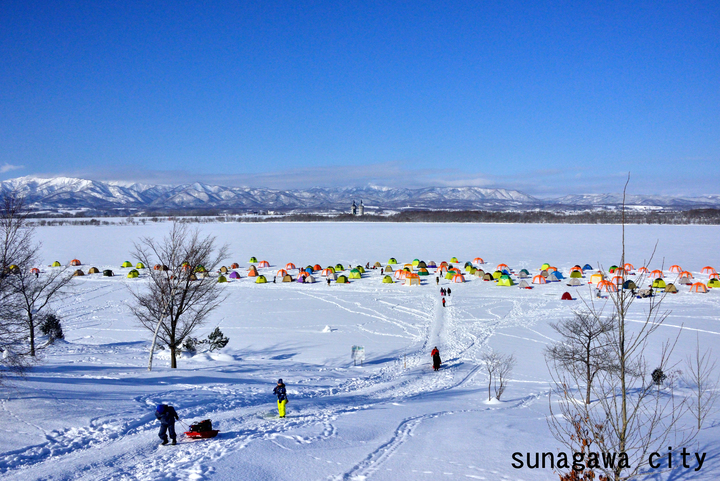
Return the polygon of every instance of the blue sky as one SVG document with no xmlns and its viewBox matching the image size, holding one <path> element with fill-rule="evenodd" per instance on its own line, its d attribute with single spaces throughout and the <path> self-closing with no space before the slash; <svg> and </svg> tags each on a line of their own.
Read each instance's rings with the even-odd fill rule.
<svg viewBox="0 0 720 481">
<path fill-rule="evenodd" d="M 620 191 L 627 171 L 632 172 L 632 193 L 701 195 L 720 193 L 720 5 L 716 2 L 366 2 L 62 2 L 0 1 L 0 180 L 25 175 L 70 175 L 96 179 L 174 183 L 196 180 L 222 184 L 279 187 L 380 184 L 393 186 L 458 185 L 515 188 L 537 195 Z"/>
</svg>

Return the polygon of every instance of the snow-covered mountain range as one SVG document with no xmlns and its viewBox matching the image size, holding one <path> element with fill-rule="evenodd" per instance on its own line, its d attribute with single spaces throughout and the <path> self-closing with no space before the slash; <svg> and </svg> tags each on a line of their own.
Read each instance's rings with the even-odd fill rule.
<svg viewBox="0 0 720 481">
<path fill-rule="evenodd" d="M 469 187 L 433 187 L 413 189 L 380 187 L 318 188 L 287 190 L 210 185 L 198 182 L 179 185 L 155 185 L 135 183 L 106 182 L 64 177 L 42 178 L 29 176 L 0 182 L 0 193 L 14 191 L 25 197 L 28 207 L 37 211 L 85 210 L 100 214 L 109 214 L 120 211 L 169 211 L 214 209 L 240 211 L 292 211 L 347 211 L 352 202 L 362 200 L 368 210 L 432 209 L 480 209 L 491 210 L 549 208 L 555 209 L 601 207 L 613 207 L 621 204 L 622 196 L 617 194 L 568 195 L 557 199 L 539 199 L 516 190 Z M 651 207 L 680 209 L 720 207 L 720 195 L 696 197 L 640 196 L 628 196 L 627 205 L 644 208 Z"/>
</svg>

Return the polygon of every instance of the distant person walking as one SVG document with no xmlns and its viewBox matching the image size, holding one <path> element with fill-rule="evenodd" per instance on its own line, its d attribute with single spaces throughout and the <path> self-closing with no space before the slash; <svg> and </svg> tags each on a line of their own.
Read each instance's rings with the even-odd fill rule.
<svg viewBox="0 0 720 481">
<path fill-rule="evenodd" d="M 169 433 L 173 445 L 177 445 L 175 427 L 174 425 L 176 420 L 180 420 L 178 415 L 173 406 L 163 404 L 159 404 L 156 409 L 155 416 L 161 423 L 160 429 L 158 435 L 163 442 L 160 444 L 164 445 L 168 444 L 168 437 L 166 433 Z"/>
<path fill-rule="evenodd" d="M 442 297 L 442 303 L 443 307 L 446 307 L 446 298 L 444 297 Z"/>
<path fill-rule="evenodd" d="M 436 285 L 439 285 L 439 277 L 436 276 Z"/>
<path fill-rule="evenodd" d="M 279 415 L 280 418 L 284 418 L 286 414 L 285 409 L 285 405 L 287 404 L 288 400 L 286 391 L 286 387 L 282 379 L 278 379 L 277 385 L 274 389 L 273 393 L 277 396 L 278 400 L 277 402 Z"/>
<path fill-rule="evenodd" d="M 440 288 L 440 292 L 441 296 L 445 296 L 446 292 L 444 288 Z"/>
<path fill-rule="evenodd" d="M 451 292 L 451 290 L 449 286 L 446 291 L 447 295 L 450 296 Z"/>
<path fill-rule="evenodd" d="M 441 360 L 437 346 L 435 346 L 431 353 L 433 364 L 433 369 L 436 371 L 440 370 L 439 369 L 441 364 Z"/>
</svg>

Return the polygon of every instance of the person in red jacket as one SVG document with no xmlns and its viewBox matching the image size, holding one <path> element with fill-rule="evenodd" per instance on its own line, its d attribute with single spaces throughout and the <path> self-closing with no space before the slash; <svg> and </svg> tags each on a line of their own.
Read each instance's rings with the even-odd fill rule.
<svg viewBox="0 0 720 481">
<path fill-rule="evenodd" d="M 431 353 L 431 354 L 433 361 L 433 367 L 435 371 L 439 370 L 441 364 L 441 360 L 437 346 L 435 346 Z"/>
</svg>

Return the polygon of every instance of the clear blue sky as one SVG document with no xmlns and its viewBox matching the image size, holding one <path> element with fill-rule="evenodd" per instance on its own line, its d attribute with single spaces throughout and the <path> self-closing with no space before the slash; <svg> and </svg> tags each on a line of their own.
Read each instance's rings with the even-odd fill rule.
<svg viewBox="0 0 720 481">
<path fill-rule="evenodd" d="M 0 3 L 0 179 L 40 174 L 81 176 L 94 179 L 175 182 L 198 180 L 219 184 L 282 187 L 322 185 L 469 185 L 515 188 L 537 195 L 620 191 L 627 171 L 633 172 L 633 193 L 720 194 L 720 4 L 716 2 L 416 2 L 246 2 L 99 2 L 6 0 Z"/>
</svg>

